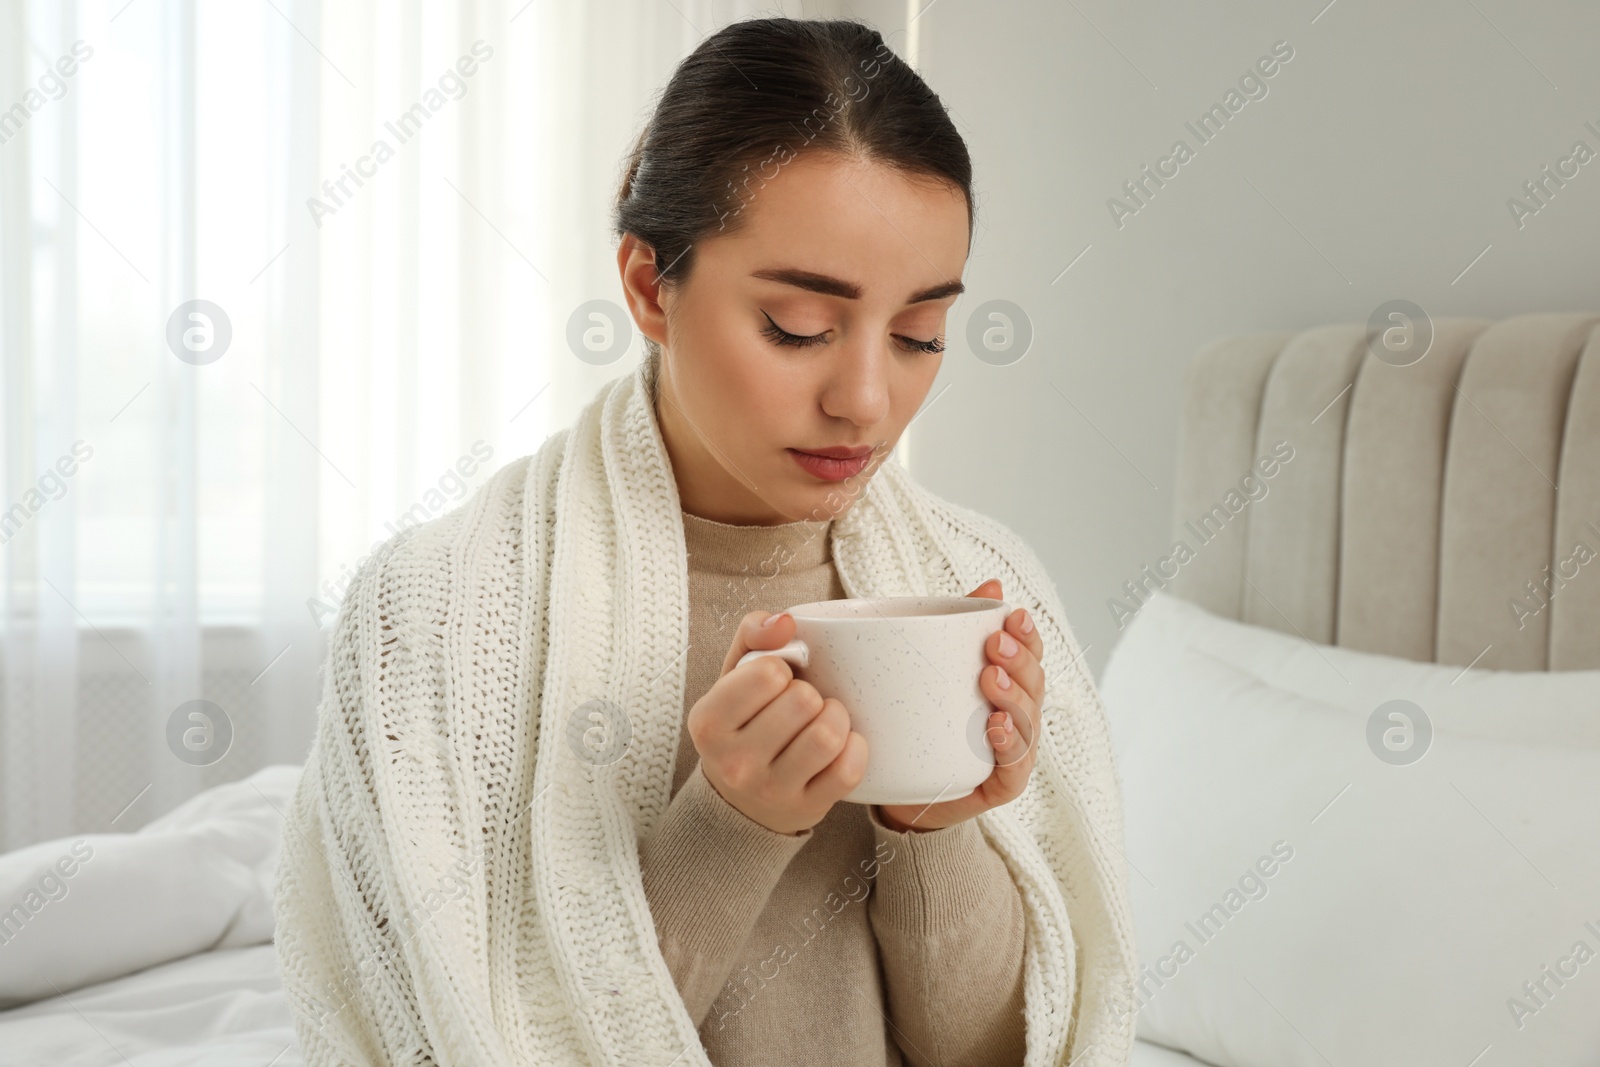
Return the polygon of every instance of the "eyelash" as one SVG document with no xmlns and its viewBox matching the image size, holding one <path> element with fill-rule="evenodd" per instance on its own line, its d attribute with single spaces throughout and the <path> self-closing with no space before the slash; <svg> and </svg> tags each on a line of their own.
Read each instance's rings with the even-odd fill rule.
<svg viewBox="0 0 1600 1067">
<path fill-rule="evenodd" d="M 824 334 L 804 336 L 792 334 L 779 326 L 767 315 L 768 325 L 761 328 L 761 332 L 776 344 L 797 347 L 809 347 L 823 342 Z M 896 335 L 898 340 L 910 350 L 930 354 L 942 352 L 944 348 L 944 343 L 942 338 L 925 341 Z"/>
</svg>

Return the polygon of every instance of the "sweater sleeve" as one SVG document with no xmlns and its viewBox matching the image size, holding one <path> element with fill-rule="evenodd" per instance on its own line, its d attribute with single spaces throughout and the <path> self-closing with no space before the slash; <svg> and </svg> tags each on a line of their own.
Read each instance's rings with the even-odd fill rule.
<svg viewBox="0 0 1600 1067">
<path fill-rule="evenodd" d="M 868 909 L 883 964 L 892 1030 L 908 1065 L 916 1067 L 1021 1067 L 1025 1052 L 1023 961 L 1026 910 L 1002 858 L 987 842 L 975 819 L 927 832 L 897 832 L 880 821 L 875 807 L 868 807 L 878 845 L 889 844 L 895 858 L 880 868 Z"/>
<path fill-rule="evenodd" d="M 750 819 L 720 796 L 698 763 L 672 800 L 657 827 L 639 846 L 643 886 L 654 920 L 661 951 L 691 1018 L 700 1026 L 733 969 L 755 923 L 788 863 L 815 834 L 811 828 L 794 835 L 776 832 Z"/>
</svg>

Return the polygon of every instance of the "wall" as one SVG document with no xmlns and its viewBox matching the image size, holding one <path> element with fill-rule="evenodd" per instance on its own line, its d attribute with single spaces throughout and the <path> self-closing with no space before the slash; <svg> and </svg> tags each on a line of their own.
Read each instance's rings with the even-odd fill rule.
<svg viewBox="0 0 1600 1067">
<path fill-rule="evenodd" d="M 997 517 L 1029 539 L 1053 575 L 1089 664 L 1098 677 L 1120 631 L 1107 602 L 1169 547 L 1181 374 L 1195 351 L 1221 335 L 1366 319 L 1383 302 L 1404 297 L 1436 317 L 1600 308 L 1600 158 L 1565 165 L 1578 171 L 1534 213 L 1514 218 L 1508 199 L 1538 206 L 1522 188 L 1572 152 L 1577 141 L 1600 153 L 1600 70 L 1593 61 L 1600 9 L 1577 3 L 1478 0 L 1460 5 L 1381 5 L 1357 0 L 1300 4 L 1122 5 L 1103 0 L 1010 0 L 1003 4 L 937 0 L 919 18 L 920 67 L 969 140 L 981 188 L 980 230 L 967 271 L 968 291 L 952 311 L 940 397 L 913 428 L 911 469 L 932 490 Z M 998 367 L 978 360 L 963 335 L 976 309 L 994 298 L 1018 304 L 1034 328 L 1032 346 L 1020 360 Z M 1282 61 L 1207 144 L 1188 129 L 1281 41 Z M 1194 152 L 1141 206 L 1122 190 L 1182 139 Z M 1116 196 L 1136 210 L 1115 220 L 1107 201 Z"/>
</svg>

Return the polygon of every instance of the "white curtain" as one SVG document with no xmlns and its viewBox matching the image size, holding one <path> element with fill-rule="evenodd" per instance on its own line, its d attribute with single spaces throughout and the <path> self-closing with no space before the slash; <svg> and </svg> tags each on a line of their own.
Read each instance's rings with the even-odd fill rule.
<svg viewBox="0 0 1600 1067">
<path fill-rule="evenodd" d="M 270 763 L 303 761 L 316 714 L 325 634 L 345 583 L 372 547 L 398 528 L 453 508 L 495 468 L 534 449 L 642 352 L 637 335 L 605 365 L 568 347 L 568 319 L 591 300 L 622 304 L 608 217 L 624 154 L 675 63 L 708 32 L 756 14 L 839 15 L 842 5 L 636 0 L 502 0 L 454 3 L 372 0 L 0 0 L 0 812 L 0 851 L 71 833 L 134 829 L 198 791 Z"/>
</svg>

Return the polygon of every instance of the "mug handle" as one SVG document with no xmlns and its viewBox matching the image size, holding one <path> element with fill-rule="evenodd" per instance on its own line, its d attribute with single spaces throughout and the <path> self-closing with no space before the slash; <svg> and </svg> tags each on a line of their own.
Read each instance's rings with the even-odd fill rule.
<svg viewBox="0 0 1600 1067">
<path fill-rule="evenodd" d="M 794 638 L 779 648 L 770 650 L 758 649 L 749 651 L 736 662 L 735 668 L 762 656 L 778 656 L 794 666 L 803 668 L 809 666 L 810 656 L 809 646 L 800 638 Z"/>
</svg>

